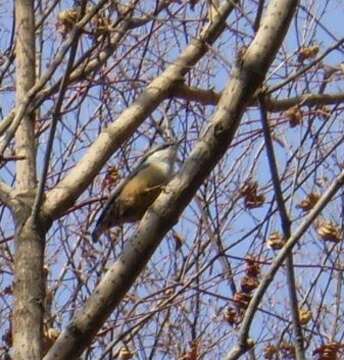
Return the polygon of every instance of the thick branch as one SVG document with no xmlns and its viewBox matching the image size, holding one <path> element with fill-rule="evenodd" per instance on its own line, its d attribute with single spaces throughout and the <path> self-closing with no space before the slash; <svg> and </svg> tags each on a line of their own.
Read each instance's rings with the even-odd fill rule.
<svg viewBox="0 0 344 360">
<path fill-rule="evenodd" d="M 13 319 L 13 340 L 14 356 L 15 360 L 30 359 L 37 360 L 42 358 L 42 344 L 43 304 L 44 294 L 43 262 L 44 244 L 39 236 L 35 236 L 30 230 L 28 226 L 24 226 L 26 220 L 29 213 L 27 206 L 17 206 L 13 209 L 16 219 L 16 237 L 14 302 Z M 25 100 L 28 92 L 35 82 L 35 33 L 33 0 L 28 0 L 16 1 L 16 97 L 17 107 L 21 107 Z M 23 111 L 22 118 L 15 137 L 16 145 L 16 156 L 23 159 L 16 162 L 16 189 L 19 204 L 22 197 L 29 197 L 33 193 L 36 186 L 36 156 L 34 130 L 34 114 Z"/>
<path fill-rule="evenodd" d="M 52 218 L 56 218 L 61 215 L 67 210 L 87 187 L 105 163 L 110 157 L 119 147 L 124 142 L 132 135 L 137 128 L 156 108 L 160 103 L 170 95 L 172 89 L 208 50 L 208 44 L 212 44 L 216 40 L 223 30 L 225 20 L 234 6 L 235 1 L 225 4 L 222 8 L 221 16 L 201 33 L 198 39 L 193 40 L 189 46 L 185 49 L 175 62 L 166 69 L 160 76 L 153 80 L 133 104 L 122 113 L 116 121 L 103 131 L 98 138 L 90 147 L 85 156 L 57 186 L 47 194 L 47 200 L 44 207 L 45 213 Z"/>
<path fill-rule="evenodd" d="M 128 242 L 120 258 L 107 273 L 88 300 L 83 310 L 79 312 L 46 355 L 45 360 L 69 359 L 72 355 L 80 354 L 112 311 L 118 304 L 143 269 L 164 236 L 178 220 L 179 216 L 191 200 L 200 186 L 224 154 L 233 139 L 243 113 L 252 97 L 263 81 L 267 71 L 283 39 L 298 1 L 281 0 L 277 4 L 283 6 L 282 14 L 276 15 L 273 10 L 269 12 L 261 28 L 265 31 L 259 30 L 255 39 L 243 57 L 239 68 L 235 72 L 232 80 L 225 89 L 219 102 L 218 108 L 206 133 L 195 148 L 179 173 L 171 182 L 144 216 L 136 233 Z M 173 70 L 178 70 L 178 63 L 172 66 Z M 268 30 L 263 26 L 267 21 L 269 25 Z"/>
</svg>

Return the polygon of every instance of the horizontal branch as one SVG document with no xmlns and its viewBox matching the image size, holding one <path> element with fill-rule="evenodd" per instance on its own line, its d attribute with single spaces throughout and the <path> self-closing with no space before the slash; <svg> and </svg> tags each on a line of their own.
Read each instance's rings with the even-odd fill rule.
<svg viewBox="0 0 344 360">
<path fill-rule="evenodd" d="M 314 106 L 336 105 L 344 101 L 344 93 L 340 93 L 336 94 L 305 94 L 285 99 L 266 99 L 266 109 L 271 112 L 279 112 L 284 111 L 296 105 L 313 107 Z M 179 84 L 173 91 L 173 96 L 187 101 L 194 101 L 204 105 L 217 105 L 222 93 L 215 92 L 214 90 L 206 90 L 188 86 L 184 84 Z M 257 100 L 253 100 L 250 104 L 252 106 L 258 105 Z"/>
<path fill-rule="evenodd" d="M 317 106 L 336 105 L 342 103 L 344 100 L 344 93 L 340 93 L 336 94 L 303 94 L 303 95 L 280 100 L 274 99 L 266 99 L 266 107 L 268 111 L 273 112 L 277 112 L 284 111 L 296 105 L 300 106 L 308 106 L 310 107 Z"/>
</svg>

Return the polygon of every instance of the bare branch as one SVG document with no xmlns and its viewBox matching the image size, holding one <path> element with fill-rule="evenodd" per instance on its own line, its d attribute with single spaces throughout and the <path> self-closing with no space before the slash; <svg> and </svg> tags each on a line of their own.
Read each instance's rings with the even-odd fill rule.
<svg viewBox="0 0 344 360">
<path fill-rule="evenodd" d="M 280 268 L 294 246 L 300 239 L 325 207 L 344 183 L 344 171 L 342 171 L 333 181 L 326 191 L 321 197 L 314 208 L 309 213 L 301 224 L 288 240 L 283 248 L 278 254 L 274 260 L 269 270 L 260 283 L 245 313 L 241 328 L 240 344 L 231 351 L 226 358 L 226 360 L 231 360 L 238 359 L 243 352 L 245 352 L 248 335 L 254 315 L 267 289 L 273 280 L 277 272 Z"/>
<path fill-rule="evenodd" d="M 265 101 L 266 103 L 266 109 L 271 112 L 279 112 L 284 111 L 296 105 L 301 107 L 305 106 L 312 107 L 316 106 L 337 105 L 343 102 L 344 98 L 344 93 L 340 93 L 336 94 L 304 94 L 300 96 L 292 97 L 285 99 L 276 99 L 267 97 Z M 183 83 L 177 86 L 173 91 L 173 96 L 188 101 L 193 101 L 205 105 L 216 105 L 221 97 L 221 93 L 218 93 L 211 89 L 209 90 L 188 86 Z M 257 100 L 253 99 L 249 106 L 257 106 Z"/>
<path fill-rule="evenodd" d="M 223 23 L 234 7 L 235 1 L 224 4 L 221 10 L 221 16 L 201 33 L 198 39 L 193 40 L 174 63 L 169 66 L 163 73 L 152 81 L 134 103 L 122 113 L 116 121 L 102 132 L 98 138 L 90 147 L 86 154 L 67 176 L 51 191 L 47 195 L 47 199 L 44 206 L 44 212 L 50 217 L 55 218 L 61 215 L 77 198 L 86 188 L 112 154 L 132 135 L 135 130 L 156 108 L 161 102 L 167 98 L 174 87 L 178 82 L 182 81 L 184 75 L 189 72 L 193 65 L 205 54 L 208 49 L 207 44 L 214 42 L 224 29 Z"/>
<path fill-rule="evenodd" d="M 280 177 L 278 171 L 275 153 L 274 151 L 272 137 L 270 132 L 265 104 L 263 95 L 258 95 L 258 100 L 261 106 L 261 110 L 262 124 L 269 166 L 276 200 L 280 217 L 283 234 L 284 238 L 289 238 L 291 235 L 291 221 L 287 212 L 282 190 Z M 290 252 L 287 258 L 286 265 L 287 263 L 287 279 L 290 302 L 290 309 L 292 316 L 293 323 L 296 340 L 296 360 L 305 360 L 304 347 L 304 342 L 299 315 L 299 307 L 298 303 L 295 278 L 293 254 Z"/>
<path fill-rule="evenodd" d="M 299 77 L 299 76 L 303 74 L 316 65 L 320 63 L 320 61 L 333 51 L 341 47 L 344 43 L 344 38 L 342 38 L 333 45 L 330 47 L 314 60 L 293 74 L 287 79 L 281 83 L 269 89 L 267 92 L 268 95 L 273 93 Z"/>
<path fill-rule="evenodd" d="M 39 182 L 36 196 L 33 204 L 32 213 L 32 222 L 36 224 L 37 217 L 43 200 L 43 196 L 45 184 L 47 176 L 51 153 L 52 151 L 56 128 L 57 124 L 61 117 L 61 109 L 65 93 L 67 88 L 68 80 L 75 58 L 79 40 L 81 33 L 80 29 L 76 27 L 76 31 L 73 34 L 71 49 L 66 68 L 65 73 L 62 80 L 60 84 L 60 89 L 54 110 L 52 122 L 46 151 L 44 160 L 42 173 Z"/>
<path fill-rule="evenodd" d="M 35 84 L 26 92 L 25 96 L 17 106 L 15 111 L 10 113 L 7 118 L 3 119 L 2 131 L 6 131 L 5 135 L 1 133 L 0 134 L 4 136 L 0 144 L 0 154 L 2 154 L 14 135 L 23 117 L 27 112 L 29 106 L 34 99 L 37 93 L 41 91 L 56 70 L 59 65 L 64 59 L 65 55 L 72 45 L 74 41 L 74 33 L 77 32 L 90 21 L 95 14 L 99 11 L 106 1 L 107 0 L 102 0 L 85 15 L 75 26 L 74 30 L 69 38 L 64 45 L 61 50 L 45 73 L 36 84 Z"/>
<path fill-rule="evenodd" d="M 14 357 L 19 360 L 25 360 L 29 354 L 32 359 L 38 359 L 42 357 L 42 334 L 43 312 L 42 304 L 44 296 L 43 262 L 44 242 L 37 236 L 33 236 L 29 228 L 24 226 L 27 219 L 26 204 L 21 203 L 17 208 L 13 209 L 16 219 L 15 281 L 16 285 L 14 290 L 15 300 L 13 312 L 13 339 Z M 20 108 L 28 92 L 35 82 L 35 21 L 33 0 L 16 2 L 16 104 Z M 16 163 L 16 191 L 19 198 L 25 196 L 31 198 L 36 186 L 36 147 L 34 135 L 34 129 L 35 119 L 34 114 L 27 114 L 24 109 L 21 113 L 22 117 L 16 128 L 16 155 L 24 158 Z"/>
<path fill-rule="evenodd" d="M 273 1 L 270 10 L 263 21 L 262 28 L 264 32 L 260 31 L 243 57 L 240 65 L 233 75 L 233 79 L 225 89 L 219 102 L 217 110 L 207 131 L 195 148 L 179 173 L 170 183 L 165 190 L 146 213 L 141 222 L 137 231 L 128 242 L 121 256 L 106 274 L 88 300 L 84 308 L 72 321 L 52 347 L 44 360 L 57 359 L 66 359 L 76 352 L 80 353 L 100 327 L 105 319 L 119 303 L 132 284 L 143 269 L 164 236 L 173 225 L 178 221 L 178 217 L 190 201 L 200 186 L 220 159 L 224 155 L 236 132 L 243 112 L 255 92 L 261 84 L 272 61 L 283 39 L 298 1 Z M 176 65 L 164 72 L 172 76 L 176 71 L 179 76 L 180 70 Z M 284 10 L 276 16 L 275 9 L 276 5 L 283 6 Z M 269 31 L 265 30 L 266 24 L 269 24 Z M 148 89 L 152 92 L 152 83 Z"/>
</svg>

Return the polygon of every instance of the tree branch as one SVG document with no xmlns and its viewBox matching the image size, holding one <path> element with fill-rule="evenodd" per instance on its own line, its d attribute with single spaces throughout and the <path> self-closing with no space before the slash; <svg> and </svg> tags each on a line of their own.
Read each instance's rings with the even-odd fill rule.
<svg viewBox="0 0 344 360">
<path fill-rule="evenodd" d="M 60 89 L 53 113 L 52 117 L 52 121 L 50 130 L 47 147 L 44 155 L 43 170 L 39 182 L 37 191 L 33 205 L 31 216 L 32 216 L 32 221 L 35 225 L 37 218 L 43 199 L 44 189 L 49 166 L 50 158 L 52 150 L 57 124 L 61 117 L 61 109 L 65 93 L 67 88 L 68 80 L 75 58 L 77 50 L 79 39 L 82 31 L 78 28 L 75 29 L 77 30 L 73 32 L 73 41 L 71 45 L 71 49 L 66 68 L 65 73 L 60 84 Z"/>
<path fill-rule="evenodd" d="M 17 125 L 16 131 L 16 156 L 23 158 L 16 162 L 16 190 L 18 203 L 13 210 L 16 220 L 16 235 L 15 242 L 16 248 L 14 265 L 15 271 L 13 322 L 12 336 L 13 340 L 14 358 L 18 360 L 30 359 L 40 359 L 42 355 L 42 337 L 44 288 L 43 267 L 44 242 L 39 236 L 35 236 L 25 224 L 28 214 L 29 204 L 25 203 L 24 198 L 31 199 L 36 188 L 36 147 L 34 133 L 34 113 L 28 114 L 22 105 L 35 81 L 35 27 L 34 4 L 33 0 L 16 1 L 15 7 L 16 25 L 16 106 L 23 108 L 20 121 Z"/>
<path fill-rule="evenodd" d="M 248 333 L 255 313 L 266 291 L 273 280 L 277 272 L 289 254 L 293 247 L 309 228 L 317 217 L 336 193 L 344 184 L 344 171 L 342 171 L 335 179 L 318 201 L 314 207 L 305 218 L 304 220 L 289 239 L 277 255 L 270 268 L 262 280 L 253 297 L 250 302 L 243 319 L 240 334 L 240 344 L 231 351 L 225 359 L 230 360 L 238 359 L 241 354 L 238 353 L 244 348 L 248 337 Z"/>
<path fill-rule="evenodd" d="M 344 101 L 344 93 L 332 94 L 309 94 L 293 97 L 286 99 L 265 98 L 265 103 L 266 109 L 271 112 L 279 112 L 284 111 L 296 105 L 301 106 L 299 107 L 306 106 L 311 107 L 315 106 L 338 105 Z M 216 105 L 221 97 L 221 93 L 216 92 L 212 89 L 208 90 L 198 88 L 185 85 L 184 83 L 180 83 L 173 91 L 173 96 L 188 101 L 194 101 L 204 105 Z M 253 99 L 249 106 L 257 106 L 257 99 Z"/>
<path fill-rule="evenodd" d="M 269 127 L 266 108 L 264 101 L 264 94 L 258 95 L 258 100 L 261 106 L 261 111 L 262 125 L 270 170 L 275 196 L 280 217 L 283 236 L 286 239 L 291 236 L 291 222 L 286 208 L 280 181 L 275 154 L 273 147 L 273 143 Z M 295 340 L 296 358 L 298 360 L 305 360 L 304 347 L 304 341 L 300 323 L 298 302 L 295 279 L 293 255 L 291 251 L 287 257 L 286 263 L 287 267 L 287 279 L 290 301 L 290 308 L 292 316 L 292 320 L 296 341 Z"/>
<path fill-rule="evenodd" d="M 262 83 L 269 67 L 276 53 L 282 42 L 297 4 L 294 0 L 275 1 L 270 7 L 261 27 L 254 40 L 242 58 L 241 62 L 235 70 L 232 80 L 223 92 L 216 111 L 208 129 L 183 166 L 180 172 L 168 185 L 165 190 L 148 210 L 144 216 L 137 231 L 127 243 L 121 256 L 106 274 L 87 301 L 83 310 L 79 312 L 57 340 L 46 356 L 45 360 L 67 359 L 81 353 L 113 310 L 119 303 L 147 263 L 162 239 L 177 221 L 179 216 L 191 200 L 200 186 L 225 153 L 237 130 L 242 115 L 252 97 Z M 175 71 L 181 70 L 176 63 L 163 74 L 173 76 Z M 154 94 L 150 84 L 148 96 Z M 184 52 L 181 61 L 187 56 Z M 281 6 L 284 11 L 279 11 Z"/>
<path fill-rule="evenodd" d="M 28 111 L 28 109 L 38 92 L 42 90 L 45 85 L 49 81 L 59 65 L 64 59 L 64 57 L 72 45 L 74 37 L 74 32 L 78 31 L 89 22 L 92 18 L 101 8 L 107 0 L 101 0 L 98 4 L 91 9 L 76 25 L 75 23 L 74 31 L 64 45 L 44 75 L 40 78 L 38 82 L 27 89 L 25 95 L 17 105 L 15 110 L 13 111 L 2 121 L 0 129 L 2 131 L 7 131 L 3 134 L 0 132 L 3 136 L 0 143 L 0 154 L 2 154 L 16 132 L 20 124 L 22 119 Z"/>
<path fill-rule="evenodd" d="M 168 67 L 162 74 L 152 81 L 134 103 L 119 116 L 116 121 L 103 131 L 91 146 L 83 158 L 56 187 L 47 194 L 47 199 L 44 205 L 44 211 L 49 217 L 54 218 L 61 216 L 66 209 L 74 203 L 74 202 L 87 187 L 105 163 L 110 157 L 119 147 L 123 143 L 132 135 L 137 128 L 156 108 L 159 104 L 169 96 L 174 86 L 180 82 L 185 74 L 189 72 L 192 67 L 208 51 L 208 45 L 214 43 L 224 29 L 225 20 L 234 7 L 237 0 L 223 5 L 221 9 L 221 14 L 217 19 L 217 21 L 206 27 L 197 39 L 193 40 L 189 46 L 185 49 L 175 62 Z"/>
</svg>

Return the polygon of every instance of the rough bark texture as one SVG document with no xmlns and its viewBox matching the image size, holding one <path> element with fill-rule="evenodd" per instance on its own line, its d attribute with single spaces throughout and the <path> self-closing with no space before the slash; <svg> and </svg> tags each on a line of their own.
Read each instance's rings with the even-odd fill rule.
<svg viewBox="0 0 344 360">
<path fill-rule="evenodd" d="M 24 160 L 17 161 L 16 196 L 16 206 L 12 209 L 16 220 L 15 282 L 14 287 L 15 300 L 13 314 L 13 337 L 14 359 L 18 360 L 25 359 L 42 359 L 42 350 L 41 346 L 42 338 L 43 310 L 44 289 L 43 266 L 44 244 L 40 235 L 27 220 L 30 215 L 36 184 L 36 159 L 34 128 L 34 114 L 26 114 L 23 118 L 15 137 L 16 145 L 16 155 Z M 30 88 L 34 85 L 35 77 L 35 45 L 33 0 L 21 0 L 16 2 L 16 75 L 17 107 L 22 102 Z"/>
<path fill-rule="evenodd" d="M 222 7 L 221 16 L 218 17 L 217 21 L 204 29 L 198 38 L 193 40 L 190 44 L 181 54 L 174 63 L 169 66 L 163 73 L 152 81 L 134 103 L 119 116 L 114 123 L 104 130 L 88 150 L 86 154 L 66 177 L 60 181 L 52 191 L 48 192 L 46 201 L 43 208 L 45 214 L 54 219 L 62 215 L 65 210 L 68 209 L 87 187 L 108 159 L 134 132 L 140 125 L 157 107 L 163 101 L 170 96 L 173 89 L 177 84 L 183 81 L 184 77 L 208 50 L 208 46 L 215 42 L 225 28 L 225 20 L 233 9 L 238 1 L 236 0 L 226 4 Z"/>
<path fill-rule="evenodd" d="M 17 54 L 16 59 L 16 105 L 19 106 L 35 82 L 35 49 L 34 18 L 33 1 L 27 0 L 16 1 L 16 50 Z M 34 114 L 27 114 L 23 119 L 16 133 L 16 156 L 24 158 L 17 164 L 17 175 L 16 188 L 20 192 L 32 189 L 36 186 L 36 171 L 35 167 L 36 161 L 36 157 L 34 131 Z"/>
<path fill-rule="evenodd" d="M 74 354 L 79 354 L 94 335 L 106 318 L 118 304 L 142 270 L 159 244 L 161 240 L 177 221 L 180 214 L 191 200 L 199 187 L 226 151 L 233 138 L 238 127 L 244 110 L 263 81 L 267 71 L 277 51 L 283 40 L 296 5 L 296 1 L 272 1 L 272 7 L 285 5 L 287 10 L 278 15 L 268 13 L 267 18 L 258 32 L 254 41 L 240 60 L 232 79 L 222 94 L 217 110 L 207 131 L 187 160 L 180 172 L 147 212 L 142 221 L 136 234 L 131 238 L 119 259 L 107 273 L 88 300 L 84 309 L 80 311 L 72 321 L 68 328 L 64 331 L 46 356 L 44 360 L 59 359 L 70 359 Z"/>
<path fill-rule="evenodd" d="M 44 298 L 44 286 L 43 265 L 44 247 L 42 241 L 43 236 L 38 232 L 33 230 L 31 222 L 27 221 L 24 226 L 17 224 L 19 228 L 16 237 L 15 274 L 16 274 L 14 287 L 15 303 L 13 317 L 13 345 L 15 354 L 14 359 L 18 360 L 25 359 L 42 359 L 42 338 L 43 318 L 44 310 L 43 306 Z M 19 218 L 25 214 L 17 214 Z"/>
</svg>

